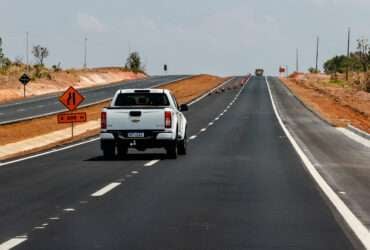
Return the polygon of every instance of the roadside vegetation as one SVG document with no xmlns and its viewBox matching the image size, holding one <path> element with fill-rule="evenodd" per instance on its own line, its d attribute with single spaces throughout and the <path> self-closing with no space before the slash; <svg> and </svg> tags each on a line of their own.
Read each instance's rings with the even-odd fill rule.
<svg viewBox="0 0 370 250">
<path fill-rule="evenodd" d="M 4 76 L 19 75 L 25 72 L 27 72 L 31 78 L 32 82 L 38 79 L 46 79 L 50 80 L 53 78 L 52 73 L 55 72 L 64 72 L 73 74 L 74 72 L 83 70 L 88 71 L 92 71 L 96 69 L 63 69 L 61 62 L 54 64 L 50 67 L 46 66 L 45 60 L 49 57 L 50 53 L 49 49 L 45 46 L 41 45 L 36 45 L 32 47 L 32 54 L 34 58 L 34 64 L 26 65 L 21 57 L 17 57 L 13 60 L 9 59 L 5 54 L 3 50 L 3 41 L 0 36 L 0 75 Z M 112 68 L 121 70 L 125 72 L 129 72 L 140 73 L 145 74 L 145 67 L 142 63 L 141 57 L 138 52 L 133 52 L 128 55 L 126 60 L 125 65 L 120 67 L 112 67 Z M 0 78 L 0 83 L 5 80 Z"/>
<path fill-rule="evenodd" d="M 130 53 L 126 61 L 125 68 L 126 70 L 131 71 L 137 73 L 145 73 L 145 67 L 142 65 L 141 58 L 138 52 L 134 52 Z"/>
<path fill-rule="evenodd" d="M 369 70 L 370 58 L 370 45 L 368 39 L 362 38 L 357 40 L 357 50 L 353 52 L 348 56 L 344 55 L 338 55 L 328 60 L 324 64 L 324 72 L 330 75 L 332 83 L 336 83 L 340 85 L 344 85 L 348 84 L 349 86 L 369 92 L 370 92 L 370 74 Z M 309 69 L 310 73 L 316 73 Z M 348 71 L 348 82 L 346 76 Z"/>
</svg>

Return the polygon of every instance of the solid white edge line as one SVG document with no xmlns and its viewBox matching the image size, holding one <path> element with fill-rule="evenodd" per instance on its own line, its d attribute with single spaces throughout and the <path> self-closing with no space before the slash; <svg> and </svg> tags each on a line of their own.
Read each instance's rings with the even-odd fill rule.
<svg viewBox="0 0 370 250">
<path fill-rule="evenodd" d="M 282 121 L 277 109 L 275 102 L 273 98 L 267 77 L 265 78 L 273 108 L 275 114 L 284 132 L 289 139 L 290 142 L 303 162 L 306 168 L 314 179 L 323 192 L 334 206 L 339 213 L 350 228 L 366 249 L 370 249 L 370 234 L 368 230 L 364 225 L 353 213 L 347 206 L 333 190 L 330 186 L 319 173 L 300 147 L 288 130 Z"/>
<path fill-rule="evenodd" d="M 337 128 L 337 130 L 344 134 L 344 135 L 357 142 L 358 143 L 362 144 L 363 146 L 370 147 L 370 140 L 368 140 L 354 133 L 348 129 L 346 128 Z"/>
<path fill-rule="evenodd" d="M 143 166 L 148 167 L 149 167 L 154 165 L 160 161 L 161 160 L 154 160 L 150 161 Z"/>
<path fill-rule="evenodd" d="M 9 240 L 1 244 L 0 245 L 0 250 L 7 250 L 11 249 L 27 240 L 28 238 L 25 236 L 21 236 L 23 237 L 16 237 Z"/>
<path fill-rule="evenodd" d="M 104 195 L 118 186 L 122 184 L 119 182 L 113 182 L 102 188 L 96 192 L 90 195 L 93 197 L 99 197 Z"/>
<path fill-rule="evenodd" d="M 33 155 L 18 159 L 2 163 L 0 163 L 0 167 L 12 164 L 23 161 L 35 158 L 46 155 L 62 151 L 76 147 L 93 142 L 99 140 L 99 137 L 91 139 L 90 140 L 81 142 L 64 147 L 58 149 L 54 149 L 41 153 Z"/>
</svg>

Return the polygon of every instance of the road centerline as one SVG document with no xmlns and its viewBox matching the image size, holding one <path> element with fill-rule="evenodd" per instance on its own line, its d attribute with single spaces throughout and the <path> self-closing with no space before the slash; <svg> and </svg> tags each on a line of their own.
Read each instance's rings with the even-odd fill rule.
<svg viewBox="0 0 370 250">
<path fill-rule="evenodd" d="M 104 187 L 99 190 L 91 195 L 93 197 L 99 197 L 104 195 L 118 186 L 122 184 L 119 182 L 114 182 L 112 183 L 111 183 Z"/>
</svg>

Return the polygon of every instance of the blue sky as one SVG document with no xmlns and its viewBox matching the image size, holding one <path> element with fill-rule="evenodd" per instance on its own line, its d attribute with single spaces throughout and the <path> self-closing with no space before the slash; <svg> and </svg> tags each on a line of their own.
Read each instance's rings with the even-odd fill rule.
<svg viewBox="0 0 370 250">
<path fill-rule="evenodd" d="M 61 62 L 63 67 L 81 67 L 83 63 L 83 37 L 88 36 L 88 65 L 93 67 L 117 65 L 123 65 L 129 49 L 139 51 L 150 74 L 161 74 L 163 63 L 169 64 L 169 73 L 208 73 L 222 75 L 242 74 L 253 71 L 257 67 L 263 67 L 271 74 L 276 74 L 279 65 L 288 65 L 292 70 L 295 62 L 295 48 L 300 48 L 300 64 L 303 71 L 314 64 L 315 38 L 318 34 L 321 40 L 320 63 L 325 59 L 336 54 L 345 52 L 347 27 L 352 27 L 353 44 L 351 49 L 355 49 L 355 38 L 363 37 L 370 38 L 370 0 L 222 0 L 189 0 L 185 1 L 171 0 L 87 0 L 82 1 L 74 0 L 57 1 L 53 0 L 0 0 L 0 37 L 4 38 L 4 51 L 10 58 L 21 57 L 25 58 L 25 32 L 29 32 L 31 45 L 39 44 L 49 47 L 50 55 L 45 61 L 49 65 Z"/>
</svg>

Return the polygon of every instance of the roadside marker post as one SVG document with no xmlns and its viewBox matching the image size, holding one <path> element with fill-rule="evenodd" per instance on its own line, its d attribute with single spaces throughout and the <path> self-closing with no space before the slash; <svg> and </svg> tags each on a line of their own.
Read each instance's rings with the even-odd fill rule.
<svg viewBox="0 0 370 250">
<path fill-rule="evenodd" d="M 69 87 L 63 94 L 63 95 L 59 97 L 59 101 L 72 113 L 66 113 L 58 114 L 57 116 L 57 120 L 59 124 L 71 123 L 71 131 L 72 139 L 74 136 L 74 123 L 79 123 L 88 121 L 87 120 L 87 116 L 86 112 L 74 113 L 72 112 L 85 100 L 84 96 L 79 93 L 75 88 L 71 87 Z"/>
</svg>

